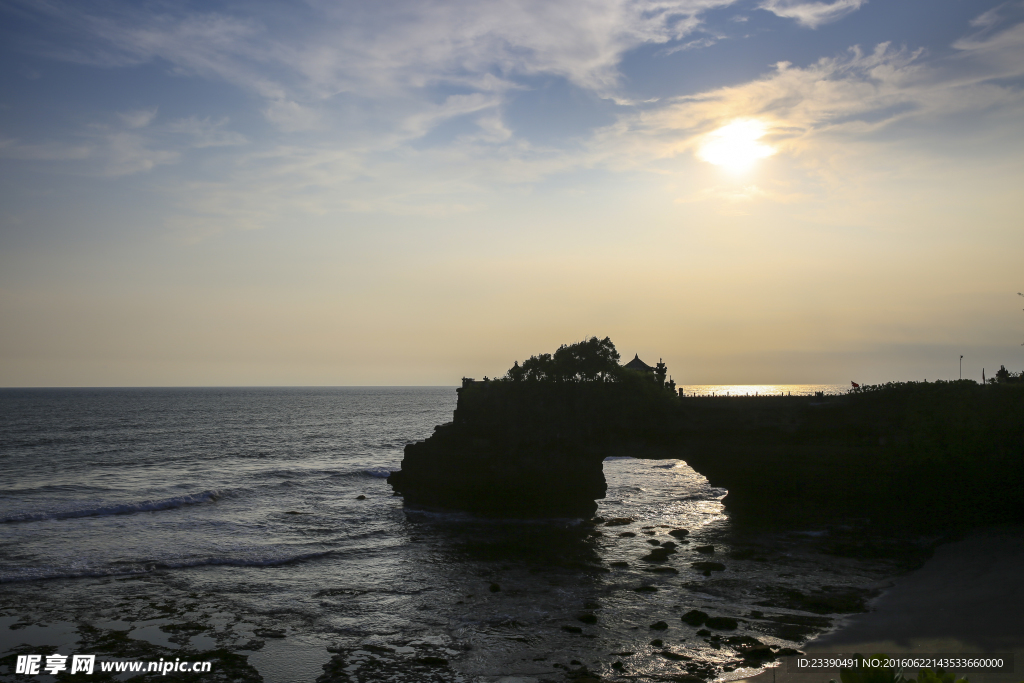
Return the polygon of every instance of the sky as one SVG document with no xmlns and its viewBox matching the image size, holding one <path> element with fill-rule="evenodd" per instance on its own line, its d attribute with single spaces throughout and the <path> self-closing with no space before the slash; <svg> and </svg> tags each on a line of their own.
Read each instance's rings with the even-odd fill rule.
<svg viewBox="0 0 1024 683">
<path fill-rule="evenodd" d="M 513 362 L 592 336 L 610 336 L 625 359 L 664 360 L 677 384 L 832 383 L 952 379 L 988 373 L 1024 370 L 1024 181 L 1024 3 L 981 0 L 442 0 L 247 2 L 0 0 L 0 386 L 456 385 L 462 377 L 501 376 Z"/>
</svg>

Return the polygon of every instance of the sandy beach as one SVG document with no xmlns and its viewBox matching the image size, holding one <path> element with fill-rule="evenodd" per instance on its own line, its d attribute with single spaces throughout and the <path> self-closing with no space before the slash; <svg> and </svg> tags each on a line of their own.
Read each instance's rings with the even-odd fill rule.
<svg viewBox="0 0 1024 683">
<path fill-rule="evenodd" d="M 930 560 L 921 568 L 897 579 L 895 585 L 872 603 L 870 612 L 850 617 L 842 627 L 807 643 L 803 650 L 809 655 L 829 653 L 891 654 L 1014 654 L 1013 672 L 958 671 L 973 683 L 1006 683 L 1024 681 L 1024 527 L 1001 527 L 974 531 L 958 541 L 940 546 Z M 823 683 L 840 675 L 838 669 L 816 671 L 809 673 L 790 671 L 789 661 L 748 680 L 757 683 Z M 917 671 L 905 671 L 905 677 L 916 677 Z"/>
</svg>

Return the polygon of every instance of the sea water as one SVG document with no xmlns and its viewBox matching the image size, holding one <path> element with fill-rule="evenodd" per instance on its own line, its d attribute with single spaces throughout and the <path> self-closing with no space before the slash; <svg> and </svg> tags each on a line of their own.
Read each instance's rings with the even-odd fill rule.
<svg viewBox="0 0 1024 683">
<path fill-rule="evenodd" d="M 315 681 L 335 658 L 330 680 L 373 680 L 387 672 L 374 651 L 400 665 L 403 656 L 438 662 L 440 680 L 489 680 L 502 676 L 550 678 L 581 667 L 603 675 L 657 676 L 687 672 L 705 679 L 751 673 L 733 646 L 745 637 L 778 647 L 797 648 L 806 638 L 837 623 L 831 606 L 872 595 L 900 569 L 892 556 L 866 560 L 834 552 L 842 528 L 756 529 L 736 527 L 720 502 L 726 494 L 682 462 L 609 458 L 603 466 L 609 487 L 598 513 L 605 522 L 571 519 L 520 521 L 407 509 L 386 483 L 387 474 L 400 467 L 404 445 L 429 437 L 435 425 L 449 421 L 457 398 L 453 387 L 420 388 L 63 389 L 1 390 L 0 397 L 0 657 L 44 646 L 72 651 L 84 644 L 82 628 L 116 631 L 156 652 L 185 654 L 220 648 L 241 655 L 263 681 L 278 683 Z M 736 628 L 713 633 L 680 621 L 690 609 L 737 619 Z M 644 562 L 653 542 L 680 542 L 668 563 Z M 726 568 L 707 572 L 693 564 L 716 561 Z M 690 530 L 685 540 L 667 534 L 673 529 Z M 633 520 L 609 527 L 609 519 Z"/>
</svg>

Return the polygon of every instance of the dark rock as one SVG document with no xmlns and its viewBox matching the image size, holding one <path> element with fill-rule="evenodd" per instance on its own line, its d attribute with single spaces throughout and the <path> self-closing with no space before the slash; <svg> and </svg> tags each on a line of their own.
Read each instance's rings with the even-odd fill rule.
<svg viewBox="0 0 1024 683">
<path fill-rule="evenodd" d="M 764 617 L 764 613 L 762 611 L 756 610 L 751 610 L 750 614 L 749 615 L 750 617 L 756 619 L 760 619 Z"/>
<path fill-rule="evenodd" d="M 645 571 L 656 573 L 664 573 L 677 574 L 680 572 L 673 567 L 669 566 L 659 566 L 655 567 L 651 567 L 645 568 Z"/>
<path fill-rule="evenodd" d="M 284 630 L 263 628 L 254 629 L 253 634 L 261 638 L 286 638 L 286 633 Z"/>
<path fill-rule="evenodd" d="M 658 587 L 647 585 L 643 585 L 632 589 L 637 592 L 654 592 L 658 591 Z"/>
<path fill-rule="evenodd" d="M 356 500 L 366 500 L 366 496 L 364 495 L 360 495 L 356 497 Z"/>
<path fill-rule="evenodd" d="M 711 554 L 715 552 L 715 547 L 712 545 L 705 545 L 703 546 L 695 546 L 694 549 L 696 551 L 705 554 Z"/>
<path fill-rule="evenodd" d="M 786 656 L 792 656 L 803 655 L 803 652 L 792 648 L 782 648 L 777 651 L 776 655 L 781 657 Z"/>
<path fill-rule="evenodd" d="M 668 629 L 668 624 L 664 621 L 658 621 L 650 624 L 649 628 L 655 630 L 664 630 Z"/>
<path fill-rule="evenodd" d="M 738 623 L 736 619 L 728 617 L 709 617 L 705 623 L 707 627 L 719 630 L 732 630 L 738 627 Z"/>
<path fill-rule="evenodd" d="M 683 529 L 673 529 L 667 533 L 672 536 L 680 539 L 684 538 L 689 535 L 689 531 L 687 529 Z"/>
<path fill-rule="evenodd" d="M 568 625 L 564 625 L 560 628 L 564 631 L 571 633 L 579 634 L 583 631 L 581 627 Z"/>
<path fill-rule="evenodd" d="M 631 518 L 614 518 L 605 522 L 605 526 L 619 526 L 631 524 L 635 521 Z"/>
<path fill-rule="evenodd" d="M 667 541 L 663 543 L 662 542 L 661 547 L 671 549 L 673 549 L 677 547 L 676 543 L 671 541 Z"/>
<path fill-rule="evenodd" d="M 611 664 L 613 669 L 620 671 L 625 669 L 625 668 L 624 664 L 620 661 L 616 661 Z"/>
<path fill-rule="evenodd" d="M 738 652 L 743 655 L 745 662 L 755 665 L 761 662 L 773 660 L 776 658 L 776 654 L 769 646 L 762 644 L 754 646 L 737 648 Z"/>
<path fill-rule="evenodd" d="M 416 659 L 417 662 L 430 666 L 437 667 L 445 667 L 449 665 L 448 659 L 436 656 L 423 656 Z"/>
<path fill-rule="evenodd" d="M 704 629 L 700 629 L 695 633 L 699 636 L 710 636 L 711 634 L 710 630 Z"/>
<path fill-rule="evenodd" d="M 756 603 L 761 606 L 777 607 L 821 614 L 842 614 L 867 612 L 866 601 L 878 593 L 877 591 L 823 586 L 819 590 L 806 594 L 794 589 L 784 588 L 772 589 L 772 599 Z"/>
<path fill-rule="evenodd" d="M 682 615 L 681 620 L 686 623 L 692 626 L 699 626 L 704 624 L 709 617 L 708 613 L 698 610 L 689 610 L 686 614 Z"/>
<path fill-rule="evenodd" d="M 626 531 L 628 532 L 622 532 L 618 534 L 618 536 L 623 537 L 635 537 L 637 534 L 634 532 L 630 532 Z"/>
<path fill-rule="evenodd" d="M 489 587 L 489 591 L 492 592 L 500 592 L 501 588 L 499 584 L 495 583 L 492 582 Z"/>
<path fill-rule="evenodd" d="M 630 566 L 628 562 L 624 561 L 614 561 L 609 563 L 609 566 L 619 568 L 626 568 Z"/>
<path fill-rule="evenodd" d="M 656 546 L 660 546 L 661 544 L 658 540 L 654 539 L 648 539 L 646 542 L 652 545 Z"/>
<path fill-rule="evenodd" d="M 653 639 L 650 643 L 652 646 L 657 647 L 662 647 L 664 644 L 662 640 L 660 639 Z"/>
<path fill-rule="evenodd" d="M 640 558 L 641 560 L 649 562 L 661 562 L 666 561 L 671 551 L 660 547 L 654 549 L 647 555 Z"/>
<path fill-rule="evenodd" d="M 584 613 L 579 615 L 578 615 L 577 619 L 582 622 L 588 624 L 596 624 L 598 620 L 597 616 L 592 613 Z"/>
<path fill-rule="evenodd" d="M 726 568 L 724 564 L 716 562 L 702 561 L 691 563 L 691 566 L 696 569 L 703 571 L 724 571 Z"/>
</svg>

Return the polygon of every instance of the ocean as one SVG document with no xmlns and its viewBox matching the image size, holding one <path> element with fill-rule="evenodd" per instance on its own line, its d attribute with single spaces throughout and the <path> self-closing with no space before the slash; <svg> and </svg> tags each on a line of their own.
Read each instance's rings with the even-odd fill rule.
<svg viewBox="0 0 1024 683">
<path fill-rule="evenodd" d="M 5 389 L 0 398 L 0 680 L 57 680 L 46 674 L 27 678 L 14 674 L 18 654 L 95 654 L 97 662 L 212 660 L 212 672 L 193 680 L 262 680 L 271 683 L 396 680 L 494 681 L 511 676 L 537 681 L 629 676 L 631 681 L 736 679 L 755 672 L 778 654 L 840 624 L 908 566 L 908 545 L 874 538 L 871 552 L 863 553 L 857 523 L 794 529 L 739 527 L 722 507 L 724 494 L 681 461 L 605 460 L 608 496 L 599 503 L 598 519 L 492 520 L 459 513 L 407 509 L 385 481 L 399 467 L 405 444 L 429 437 L 435 425 L 450 421 L 456 398 L 454 387 L 348 388 Z M 770 392 L 838 393 L 846 387 L 800 385 L 770 388 Z M 677 543 L 666 564 L 641 560 L 655 544 Z M 714 392 L 746 393 L 746 387 L 715 387 Z"/>
</svg>

